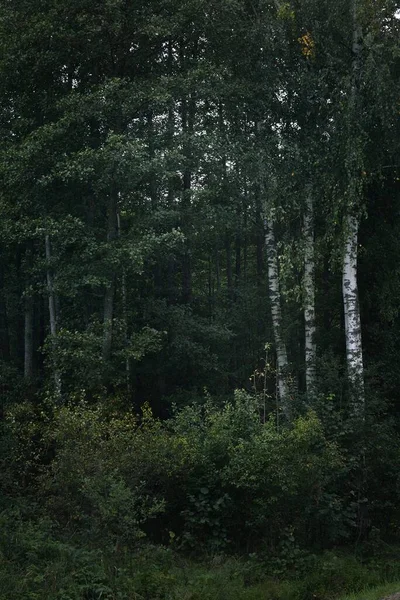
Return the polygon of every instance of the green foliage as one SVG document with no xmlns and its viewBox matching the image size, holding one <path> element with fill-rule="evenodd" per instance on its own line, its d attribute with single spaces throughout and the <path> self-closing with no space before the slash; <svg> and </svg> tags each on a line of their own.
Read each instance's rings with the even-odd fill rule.
<svg viewBox="0 0 400 600">
<path fill-rule="evenodd" d="M 7 598 L 211 600 L 240 599 L 320 600 L 399 576 L 395 558 L 387 557 L 385 569 L 369 556 L 400 536 L 398 403 L 400 314 L 398 51 L 399 20 L 393 16 L 395 0 L 357 2 L 361 27 L 359 59 L 351 53 L 355 24 L 348 0 L 289 2 L 138 0 L 53 0 L 0 2 L 0 552 L 0 593 Z M 344 236 L 349 209 L 360 215 L 358 277 L 366 383 L 362 424 L 349 416 L 341 288 Z M 281 336 L 288 353 L 293 423 L 282 423 L 275 412 L 277 383 L 263 217 L 274 217 L 282 314 Z M 313 190 L 315 283 L 317 371 L 316 390 L 306 390 L 304 315 L 305 216 L 309 191 Z M 343 557 L 336 551 L 320 556 L 317 550 L 363 541 L 363 559 Z M 251 386 L 264 404 L 260 420 L 258 401 L 236 387 Z M 185 553 L 216 561 L 195 565 L 183 559 Z M 252 554 L 247 562 L 231 558 L 237 553 Z"/>
<path fill-rule="evenodd" d="M 50 495 L 49 504 L 51 512 L 56 518 L 75 523 L 86 531 L 91 538 L 95 539 L 108 537 L 109 543 L 131 543 L 143 536 L 142 525 L 164 511 L 163 489 L 156 493 L 157 475 L 162 473 L 164 446 L 157 443 L 159 438 L 154 430 L 154 445 L 149 449 L 149 442 L 153 437 L 153 433 L 137 429 L 137 419 L 131 414 L 118 416 L 100 406 L 93 408 L 83 404 L 75 408 L 63 408 L 56 415 L 55 428 L 49 431 L 49 443 L 55 443 L 58 454 L 41 481 Z"/>
<path fill-rule="evenodd" d="M 117 399 L 91 406 L 83 402 L 56 410 L 53 416 L 43 414 L 41 436 L 34 442 L 38 418 L 27 408 L 9 414 L 10 425 L 16 440 L 15 468 L 37 481 L 50 515 L 65 526 L 76 527 L 92 540 L 107 539 L 110 547 L 121 544 L 135 546 L 145 535 L 155 540 L 171 541 L 179 547 L 215 552 L 244 545 L 255 548 L 264 545 L 275 548 L 286 570 L 300 558 L 301 550 L 296 545 L 315 541 L 315 529 L 328 540 L 340 539 L 345 530 L 331 528 L 331 521 L 337 517 L 334 511 L 335 484 L 342 471 L 343 463 L 338 447 L 325 439 L 321 424 L 313 413 L 298 419 L 290 429 L 277 430 L 272 420 L 264 424 L 260 422 L 256 402 L 244 392 L 237 392 L 234 400 L 218 406 L 209 398 L 203 407 L 190 406 L 177 412 L 167 423 L 155 419 L 147 406 L 140 418 L 129 412 L 123 413 Z M 44 459 L 50 448 L 54 455 L 46 467 Z"/>
<path fill-rule="evenodd" d="M 84 537 L 97 543 L 101 539 L 110 547 L 125 545 L 134 548 L 146 538 L 191 551 L 213 553 L 246 549 L 268 555 L 271 573 L 279 576 L 292 570 L 304 572 L 310 559 L 308 550 L 354 539 L 358 533 L 361 506 L 357 478 L 359 463 L 349 455 L 348 440 L 353 434 L 349 428 L 343 439 L 339 433 L 328 437 L 321 422 L 312 411 L 300 417 L 290 426 L 278 429 L 273 418 L 264 423 L 260 420 L 257 400 L 239 390 L 233 400 L 214 401 L 208 396 L 202 401 L 177 410 L 167 422 L 154 418 L 149 407 L 144 405 L 141 416 L 126 410 L 126 401 L 119 396 L 90 404 L 76 396 L 70 405 L 54 409 L 49 398 L 49 407 L 23 403 L 8 409 L 1 438 L 6 458 L 3 462 L 1 485 L 6 494 L 15 494 L 18 489 L 40 498 L 51 518 L 68 528 L 76 528 Z M 379 440 L 380 454 L 374 458 L 374 446 L 369 449 L 368 471 L 371 482 L 362 492 L 372 494 L 374 501 L 368 503 L 377 543 L 385 529 L 384 516 L 388 517 L 392 539 L 397 535 L 397 504 L 388 501 L 390 488 L 398 481 L 397 452 L 390 431 L 375 424 L 373 436 Z M 389 480 L 379 490 L 375 487 L 382 470 L 382 461 L 391 467 L 385 471 Z"/>
<path fill-rule="evenodd" d="M 54 525 L 47 519 L 32 520 L 32 509 L 37 507 L 27 505 L 6 510 L 0 514 L 1 533 L 0 542 L 0 549 L 2 565 L 0 569 L 0 598 L 4 599 L 14 597 L 23 600 L 33 600 L 57 598 L 61 600 L 72 600 L 112 598 L 111 590 L 107 583 L 107 575 L 100 551 L 87 548 L 78 548 L 55 538 L 53 534 Z"/>
<path fill-rule="evenodd" d="M 389 576 L 385 575 L 385 556 L 377 557 L 371 562 L 363 562 L 351 555 L 331 552 L 313 558 L 307 573 L 293 572 L 289 580 L 268 576 L 269 564 L 253 555 L 250 560 L 240 559 L 217 555 L 206 561 L 195 562 L 169 549 L 147 544 L 133 553 L 121 545 L 110 551 L 85 545 L 74 536 L 57 536 L 57 525 L 41 515 L 41 510 L 38 505 L 19 503 L 0 513 L 0 599 L 15 598 L 26 600 L 141 600 L 145 598 L 151 600 L 290 600 L 333 600 L 343 598 L 344 594 L 364 590 L 363 595 L 354 595 L 348 598 L 369 598 L 379 600 L 378 592 L 364 591 L 385 579 L 394 582 L 399 579 L 399 565 Z M 378 589 L 386 592 L 395 591 L 396 583 Z M 398 549 L 392 548 L 393 557 L 398 556 Z"/>
</svg>

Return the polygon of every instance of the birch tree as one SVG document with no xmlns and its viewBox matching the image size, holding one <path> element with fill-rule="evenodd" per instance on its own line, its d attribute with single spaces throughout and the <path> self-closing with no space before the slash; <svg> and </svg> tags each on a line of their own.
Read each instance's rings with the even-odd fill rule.
<svg viewBox="0 0 400 600">
<path fill-rule="evenodd" d="M 307 394 L 309 399 L 315 394 L 316 372 L 316 346 L 315 335 L 316 331 L 315 320 L 315 261 L 314 238 L 314 214 L 313 187 L 310 182 L 306 187 L 306 193 L 304 213 L 303 217 L 304 253 L 304 281 L 303 285 L 304 301 L 305 344 L 306 384 Z"/>
<path fill-rule="evenodd" d="M 349 97 L 347 154 L 348 192 L 348 203 L 344 226 L 344 246 L 342 276 L 342 285 L 346 346 L 346 353 L 348 376 L 350 387 L 352 410 L 356 416 L 364 417 L 364 376 L 360 310 L 358 298 L 357 262 L 358 256 L 358 233 L 360 221 L 360 186 L 358 170 L 359 163 L 358 132 L 359 87 L 361 67 L 362 37 L 362 31 L 359 19 L 359 5 L 357 0 L 352 0 L 351 4 L 352 20 L 352 57 L 351 87 Z"/>
<path fill-rule="evenodd" d="M 269 294 L 271 309 L 271 314 L 276 351 L 277 363 L 277 385 L 280 405 L 286 418 L 290 420 L 291 416 L 290 397 L 288 381 L 288 370 L 289 366 L 286 346 L 282 335 L 283 323 L 281 303 L 281 293 L 280 289 L 278 259 L 277 248 L 274 229 L 274 221 L 271 215 L 264 217 L 266 257 L 267 259 L 268 283 Z"/>
</svg>

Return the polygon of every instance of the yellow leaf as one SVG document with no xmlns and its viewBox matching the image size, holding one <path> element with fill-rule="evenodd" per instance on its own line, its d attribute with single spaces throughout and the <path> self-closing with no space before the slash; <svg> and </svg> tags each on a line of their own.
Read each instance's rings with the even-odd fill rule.
<svg viewBox="0 0 400 600">
<path fill-rule="evenodd" d="M 310 33 L 308 32 L 302 36 L 298 38 L 298 42 L 300 43 L 301 47 L 301 51 L 303 55 L 307 58 L 314 58 L 315 54 L 315 43 Z"/>
</svg>

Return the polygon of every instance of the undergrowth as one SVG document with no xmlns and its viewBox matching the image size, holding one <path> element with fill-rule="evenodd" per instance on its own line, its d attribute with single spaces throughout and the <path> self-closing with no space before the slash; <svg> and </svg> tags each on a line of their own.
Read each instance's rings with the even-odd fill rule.
<svg viewBox="0 0 400 600">
<path fill-rule="evenodd" d="M 39 600 L 329 600 L 342 599 L 345 594 L 353 594 L 386 582 L 400 581 L 400 548 L 389 547 L 378 555 L 362 556 L 338 550 L 308 556 L 308 573 L 304 569 L 304 558 L 284 571 L 275 558 L 254 554 L 241 558 L 218 554 L 194 560 L 170 547 L 142 543 L 134 550 L 124 546 L 103 548 L 88 543 L 84 544 L 77 534 L 68 537 L 57 534 L 57 525 L 45 518 L 33 520 L 29 517 L 27 505 L 4 510 L 0 516 L 0 600 Z M 347 598 L 358 600 L 358 595 Z M 370 595 L 371 600 L 379 597 Z"/>
<path fill-rule="evenodd" d="M 384 544 L 380 524 L 385 513 L 393 536 L 399 521 L 395 503 L 384 501 L 386 487 L 398 480 L 398 450 L 392 450 L 392 473 L 379 493 L 374 488 L 361 490 L 367 494 L 374 492 L 374 502 L 369 502 L 368 533 L 361 544 L 360 510 L 365 504 L 359 485 L 359 462 L 349 455 L 348 442 L 327 434 L 324 423 L 313 410 L 297 418 L 289 428 L 278 427 L 272 418 L 265 423 L 259 418 L 258 405 L 245 392 L 237 392 L 233 400 L 222 405 L 208 401 L 202 406 L 187 406 L 165 422 L 155 419 L 146 406 L 140 415 L 114 408 L 111 401 L 94 406 L 84 403 L 56 408 L 23 403 L 9 409 L 2 424 L 0 464 L 0 600 L 333 600 L 400 579 L 400 549 Z M 383 471 L 372 451 L 369 456 L 370 473 Z M 382 436 L 382 448 L 390 449 Z"/>
</svg>

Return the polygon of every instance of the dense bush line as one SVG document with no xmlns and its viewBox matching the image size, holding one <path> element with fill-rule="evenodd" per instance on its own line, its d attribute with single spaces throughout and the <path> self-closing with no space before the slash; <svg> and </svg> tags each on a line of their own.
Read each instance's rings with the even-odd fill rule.
<svg viewBox="0 0 400 600">
<path fill-rule="evenodd" d="M 379 454 L 364 449 L 359 459 L 349 450 L 347 437 L 339 427 L 336 435 L 326 433 L 323 421 L 312 411 L 298 417 L 291 427 L 278 427 L 273 414 L 264 424 L 254 398 L 239 390 L 232 401 L 218 403 L 207 397 L 203 403 L 177 410 L 171 419 L 164 422 L 153 417 L 150 409 L 145 406 L 140 416 L 122 409 L 117 400 L 93 405 L 84 402 L 49 410 L 29 404 L 16 405 L 7 413 L 3 436 L 4 451 L 2 482 L 5 492 L 15 496 L 20 492 L 35 496 L 49 518 L 66 528 L 78 530 L 91 542 L 106 541 L 110 547 L 123 546 L 134 547 L 144 538 L 180 549 L 208 552 L 275 551 L 286 547 L 289 562 L 304 548 L 322 548 L 372 535 L 378 536 L 385 515 L 393 538 L 398 530 L 396 501 L 390 491 L 399 479 L 398 447 L 388 428 L 376 431 L 374 444 L 381 449 Z M 387 471 L 379 476 L 380 460 L 385 460 Z M 368 497 L 360 498 L 360 477 L 370 479 L 362 483 L 362 491 Z M 368 468 L 361 463 L 367 459 Z"/>
</svg>

